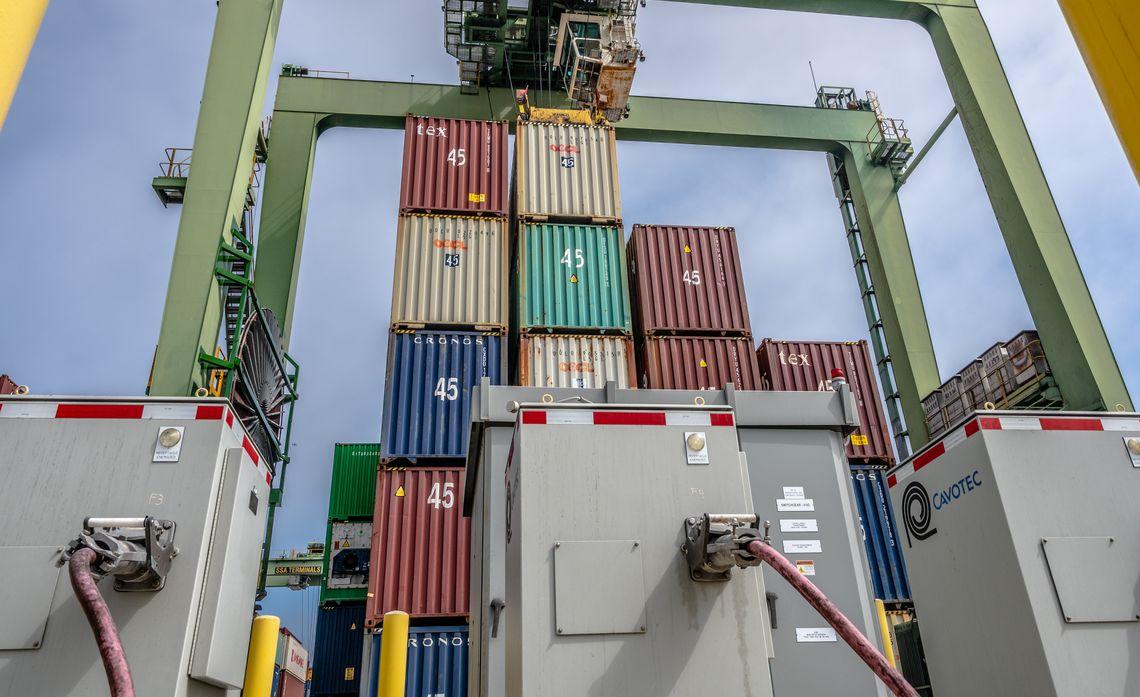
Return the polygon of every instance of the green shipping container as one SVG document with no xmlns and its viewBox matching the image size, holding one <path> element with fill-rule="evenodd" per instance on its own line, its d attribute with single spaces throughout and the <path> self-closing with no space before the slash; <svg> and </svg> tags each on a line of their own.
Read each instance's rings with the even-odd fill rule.
<svg viewBox="0 0 1140 697">
<path fill-rule="evenodd" d="M 523 332 L 563 331 L 631 334 L 632 329 L 624 235 L 619 227 L 569 224 L 523 224 L 520 231 L 516 272 L 518 329 Z"/>
<path fill-rule="evenodd" d="M 372 523 L 370 519 L 366 521 L 329 521 L 326 532 L 324 563 L 325 571 L 320 590 L 319 599 L 322 604 L 335 601 L 365 601 L 367 596 L 368 573 L 370 558 Z"/>
<path fill-rule="evenodd" d="M 371 519 L 374 512 L 376 474 L 380 459 L 381 446 L 377 442 L 366 444 L 335 444 L 328 516 L 330 520 L 340 520 Z"/>
</svg>

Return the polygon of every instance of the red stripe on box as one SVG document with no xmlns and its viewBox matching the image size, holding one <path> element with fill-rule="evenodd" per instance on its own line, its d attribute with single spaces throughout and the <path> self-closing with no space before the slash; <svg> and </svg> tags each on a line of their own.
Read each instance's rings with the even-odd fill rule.
<svg viewBox="0 0 1140 697">
<path fill-rule="evenodd" d="M 733 414 L 729 413 L 710 413 L 710 422 L 712 426 L 734 426 L 734 421 Z"/>
<path fill-rule="evenodd" d="M 260 456 L 256 448 L 247 436 L 243 436 L 243 441 L 242 446 L 243 448 L 253 461 L 256 466 L 260 462 Z"/>
<path fill-rule="evenodd" d="M 1103 431 L 1103 423 L 1098 419 L 1051 418 L 1042 417 L 1040 420 L 1042 430 L 1051 431 Z"/>
<path fill-rule="evenodd" d="M 980 430 L 1002 430 L 1002 427 L 1000 418 L 994 417 L 983 417 L 978 420 Z"/>
<path fill-rule="evenodd" d="M 234 418 L 233 412 L 229 410 L 225 410 L 225 418 L 227 426 L 231 427 L 233 426 Z"/>
<path fill-rule="evenodd" d="M 932 462 L 940 456 L 945 453 L 945 447 L 943 443 L 938 443 L 927 451 L 914 459 L 913 467 L 916 472 Z"/>
<path fill-rule="evenodd" d="M 223 417 L 224 407 L 220 405 L 203 405 L 197 407 L 196 416 L 196 420 L 218 420 Z"/>
<path fill-rule="evenodd" d="M 889 475 L 887 480 L 889 488 L 893 488 L 897 483 L 897 475 L 893 474 Z"/>
<path fill-rule="evenodd" d="M 547 415 L 545 411 L 524 411 L 522 415 L 522 423 L 525 425 L 545 425 L 547 422 Z"/>
<path fill-rule="evenodd" d="M 977 433 L 980 429 L 979 420 L 974 420 L 967 423 L 964 428 L 964 431 L 967 438 Z"/>
<path fill-rule="evenodd" d="M 143 414 L 143 405 L 139 404 L 60 404 L 57 408 L 55 418 L 84 419 L 141 419 Z"/>
<path fill-rule="evenodd" d="M 664 412 L 635 412 L 599 411 L 594 413 L 594 425 L 629 425 L 660 426 L 666 425 L 666 417 Z"/>
</svg>

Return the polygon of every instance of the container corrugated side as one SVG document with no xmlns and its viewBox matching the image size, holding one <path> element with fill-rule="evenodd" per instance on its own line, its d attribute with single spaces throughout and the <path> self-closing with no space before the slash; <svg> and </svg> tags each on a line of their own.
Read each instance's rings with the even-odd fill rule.
<svg viewBox="0 0 1140 697">
<path fill-rule="evenodd" d="M 673 337 L 645 337 L 641 345 L 644 386 L 653 389 L 722 389 L 728 382 L 741 390 L 761 390 L 760 374 L 752 340 L 743 338 Z"/>
<path fill-rule="evenodd" d="M 885 601 L 895 601 L 910 600 L 910 590 L 897 527 L 887 492 L 884 473 L 880 470 L 858 469 L 852 468 L 851 479 L 857 511 L 860 517 L 865 551 L 875 597 Z"/>
<path fill-rule="evenodd" d="M 422 458 L 465 458 L 470 417 L 470 388 L 484 377 L 489 377 L 492 384 L 500 384 L 504 369 L 503 339 L 499 336 L 473 332 L 424 331 L 393 332 L 390 338 L 382 426 L 382 457 L 386 463 L 397 457 L 417 462 Z"/>
<path fill-rule="evenodd" d="M 571 124 L 557 124 L 519 121 L 516 131 L 516 211 L 522 219 L 543 220 L 616 221 L 621 219 L 620 191 L 617 170 L 617 152 L 614 131 L 611 127 L 595 127 Z"/>
<path fill-rule="evenodd" d="M 749 336 L 751 329 L 736 237 L 735 228 L 650 225 L 635 225 L 629 241 L 627 251 L 637 332 L 644 334 L 687 334 Z"/>
<path fill-rule="evenodd" d="M 531 335 L 520 338 L 518 360 L 518 384 L 522 386 L 578 388 L 603 388 L 608 381 L 614 381 L 620 389 L 636 387 L 633 341 L 625 337 L 568 335 Z"/>
<path fill-rule="evenodd" d="M 468 693 L 468 674 L 470 642 L 468 626 L 443 626 L 439 627 L 409 627 L 408 640 L 405 697 L 465 697 Z M 373 668 L 370 674 L 375 677 L 379 675 L 379 659 L 383 636 L 382 630 L 373 636 Z M 370 697 L 377 697 L 377 685 L 374 679 L 366 695 Z"/>
<path fill-rule="evenodd" d="M 321 606 L 318 610 L 316 629 L 312 658 L 312 697 L 330 697 L 348 694 L 358 694 L 361 689 L 361 663 L 365 633 L 365 605 L 361 602 Z"/>
<path fill-rule="evenodd" d="M 493 122 L 410 116 L 406 118 L 400 203 L 401 212 L 455 212 L 507 216 L 509 200 L 509 190 L 507 180 L 508 152 L 508 125 L 504 122 Z"/>
<path fill-rule="evenodd" d="M 506 221 L 501 219 L 452 216 L 408 215 L 400 217 L 397 228 L 391 313 L 392 326 L 398 328 L 451 327 L 504 332 L 509 321 L 508 290 L 509 245 Z"/>
<path fill-rule="evenodd" d="M 366 625 L 371 628 L 380 625 L 386 611 L 401 610 L 416 618 L 466 618 L 469 609 L 470 529 L 471 519 L 462 516 L 462 503 L 464 471 L 462 467 L 436 468 L 417 467 L 382 471 L 378 475 L 367 605 Z"/>
<path fill-rule="evenodd" d="M 379 443 L 337 443 L 334 448 L 328 517 L 335 520 L 370 519 L 373 513 L 376 471 L 380 463 L 380 453 L 381 447 Z"/>
<path fill-rule="evenodd" d="M 298 679 L 286 671 L 279 672 L 278 687 L 278 697 L 305 697 L 306 689 L 306 683 Z"/>
<path fill-rule="evenodd" d="M 847 456 L 852 465 L 886 467 L 895 463 L 888 423 L 879 394 L 877 380 L 866 341 L 848 342 L 808 342 L 765 339 L 758 350 L 758 357 L 765 388 L 782 391 L 814 391 L 830 389 L 831 370 L 838 368 L 843 370 L 858 409 L 860 426 L 847 440 Z"/>
<path fill-rule="evenodd" d="M 631 333 L 632 327 L 627 270 L 623 235 L 619 227 L 564 224 L 522 224 L 518 241 L 517 304 L 518 329 L 524 333 L 551 331 L 578 333 L 585 329 L 600 333 Z"/>
</svg>

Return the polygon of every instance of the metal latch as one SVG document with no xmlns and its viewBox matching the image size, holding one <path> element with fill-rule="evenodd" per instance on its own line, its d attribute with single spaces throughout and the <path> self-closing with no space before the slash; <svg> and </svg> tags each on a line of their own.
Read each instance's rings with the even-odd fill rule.
<svg viewBox="0 0 1140 697">
<path fill-rule="evenodd" d="M 490 607 L 492 614 L 492 621 L 491 638 L 497 638 L 501 613 L 506 606 L 506 602 L 500 598 L 495 598 L 490 602 Z"/>
<path fill-rule="evenodd" d="M 62 553 L 59 565 L 65 564 L 77 550 L 86 548 L 96 552 L 98 562 L 92 565 L 92 573 L 97 579 L 107 576 L 114 576 L 114 590 L 123 592 L 156 591 L 163 589 L 173 558 L 178 553 L 173 544 L 176 527 L 175 521 L 158 519 L 148 516 L 140 518 L 105 518 L 89 517 L 84 520 L 83 532 L 68 544 Z"/>
<path fill-rule="evenodd" d="M 758 566 L 761 561 L 746 550 L 748 543 L 763 538 L 756 528 L 758 517 L 754 514 L 706 514 L 699 518 L 695 517 L 686 518 L 684 524 L 685 543 L 681 549 L 687 561 L 691 580 L 699 582 L 723 582 L 730 580 L 732 567 Z"/>
</svg>

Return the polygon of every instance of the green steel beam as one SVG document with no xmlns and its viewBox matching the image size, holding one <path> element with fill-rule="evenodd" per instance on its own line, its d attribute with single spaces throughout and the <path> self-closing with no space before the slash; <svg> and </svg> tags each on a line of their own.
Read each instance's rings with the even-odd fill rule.
<svg viewBox="0 0 1140 697">
<path fill-rule="evenodd" d="M 666 0 L 670 2 L 911 20 L 923 26 L 930 34 L 1032 316 L 1068 409 L 1132 408 L 1132 402 L 1036 154 L 985 22 L 973 0 Z"/>
<path fill-rule="evenodd" d="M 244 0 L 218 3 L 217 17 L 193 147 L 193 161 L 182 210 L 149 394 L 185 396 L 204 383 L 198 363 L 199 351 L 214 353 L 222 310 L 214 270 L 220 237 L 228 237 L 232 220 L 240 220 L 254 155 L 254 149 L 283 0 Z"/>
</svg>

